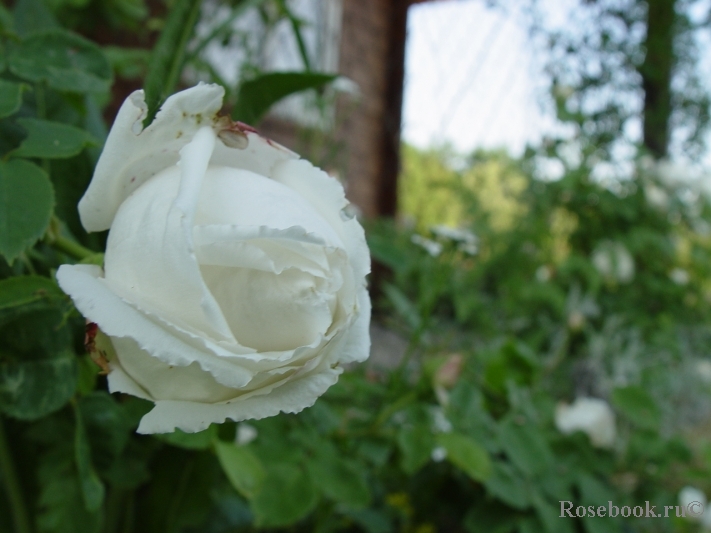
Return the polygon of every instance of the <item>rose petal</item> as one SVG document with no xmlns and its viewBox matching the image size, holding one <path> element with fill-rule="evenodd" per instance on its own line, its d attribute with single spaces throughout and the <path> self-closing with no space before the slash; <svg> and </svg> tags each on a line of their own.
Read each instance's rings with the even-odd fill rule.
<svg viewBox="0 0 711 533">
<path fill-rule="evenodd" d="M 336 303 L 336 294 L 328 290 L 328 282 L 297 269 L 289 269 L 277 274 L 253 269 L 213 266 L 202 266 L 201 270 L 204 280 L 222 309 L 235 337 L 241 345 L 252 347 L 261 352 L 291 350 L 308 344 L 327 332 L 333 320 L 333 313 Z"/>
<path fill-rule="evenodd" d="M 366 360 L 370 354 L 371 342 L 369 329 L 371 314 L 371 301 L 367 290 L 363 285 L 359 289 L 356 314 L 356 319 L 349 327 L 345 334 L 346 338 L 343 348 L 338 352 L 338 361 L 344 364 L 354 362 L 361 362 Z"/>
<path fill-rule="evenodd" d="M 200 265 L 229 266 L 258 269 L 277 274 L 289 268 L 297 268 L 316 276 L 325 277 L 329 268 L 327 253 L 331 251 L 326 249 L 322 240 L 306 232 L 303 228 L 294 226 L 286 230 L 276 230 L 263 226 L 256 227 L 252 226 L 207 225 L 193 227 L 193 236 L 196 256 Z"/>
<path fill-rule="evenodd" d="M 166 364 L 141 348 L 135 340 L 128 337 L 114 337 L 112 341 L 114 348 L 119 356 L 121 369 L 127 375 L 147 393 L 151 400 L 179 400 L 204 402 L 219 402 L 234 398 L 238 392 L 236 388 L 227 387 L 218 383 L 210 373 L 202 370 L 198 364 L 194 362 L 187 366 L 178 366 Z M 113 369 L 109 375 L 113 374 Z"/>
<path fill-rule="evenodd" d="M 285 161 L 277 164 L 272 175 L 273 179 L 289 187 L 301 195 L 331 226 L 339 236 L 345 247 L 352 265 L 355 279 L 363 279 L 370 271 L 370 255 L 363 229 L 356 219 L 343 216 L 343 210 L 349 203 L 345 197 L 345 193 L 341 184 L 335 179 L 305 160 Z"/>
<path fill-rule="evenodd" d="M 296 192 L 280 183 L 250 171 L 224 167 L 211 166 L 202 185 L 195 221 L 195 225 L 263 226 L 278 230 L 285 230 L 297 226 L 323 240 L 327 245 L 343 248 L 343 244 L 332 226 Z"/>
<path fill-rule="evenodd" d="M 228 419 L 236 421 L 265 418 L 280 413 L 296 413 L 314 404 L 317 398 L 336 382 L 342 370 L 341 368 L 325 368 L 299 379 L 292 380 L 281 386 L 268 390 L 268 393 L 223 403 L 213 404 L 179 401 L 157 401 L 155 408 L 142 418 L 137 432 L 145 434 L 173 432 L 176 428 L 186 432 L 196 432 L 204 430 L 212 423 L 221 423 Z"/>
<path fill-rule="evenodd" d="M 125 200 L 117 212 L 108 239 L 105 257 L 105 276 L 107 284 L 120 296 L 180 327 L 217 340 L 235 341 L 219 306 L 203 281 L 193 250 L 192 237 L 192 216 L 196 208 L 197 192 L 203 179 L 214 143 L 215 135 L 211 128 L 202 128 L 181 152 L 181 167 L 172 167 L 158 174 Z"/>
<path fill-rule="evenodd" d="M 203 370 L 212 374 L 220 384 L 234 388 L 240 388 L 248 385 L 255 373 L 239 363 L 236 353 L 232 358 L 220 357 L 187 341 L 175 332 L 161 326 L 123 300 L 102 282 L 100 268 L 92 265 L 62 265 L 57 272 L 57 279 L 62 290 L 71 296 L 77 309 L 89 320 L 98 324 L 104 333 L 112 337 L 129 337 L 135 339 L 140 347 L 165 363 L 177 366 L 186 366 L 196 361 Z"/>
<path fill-rule="evenodd" d="M 112 224 L 115 214 L 128 195 L 157 173 L 177 163 L 180 149 L 192 140 L 195 133 L 204 125 L 211 125 L 222 105 L 224 89 L 217 85 L 200 84 L 169 97 L 161 108 L 152 124 L 142 132 L 140 122 L 145 114 L 144 91 L 134 91 L 123 104 L 110 131 L 90 185 L 79 204 L 79 212 L 83 225 L 87 231 L 99 231 L 108 229 Z"/>
<path fill-rule="evenodd" d="M 299 155 L 271 140 L 260 135 L 256 132 L 246 131 L 248 146 L 244 149 L 228 147 L 222 142 L 218 142 L 212 157 L 211 163 L 216 166 L 223 166 L 246 170 L 262 176 L 271 176 L 276 165 L 284 161 L 299 159 Z M 214 126 L 219 129 L 220 121 Z"/>
</svg>

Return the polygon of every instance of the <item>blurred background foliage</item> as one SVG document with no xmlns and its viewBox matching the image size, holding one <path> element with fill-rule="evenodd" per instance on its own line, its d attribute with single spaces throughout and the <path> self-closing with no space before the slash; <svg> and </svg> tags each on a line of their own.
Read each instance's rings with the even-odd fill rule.
<svg viewBox="0 0 711 533">
<path fill-rule="evenodd" d="M 130 91 L 145 86 L 152 114 L 172 91 L 200 80 L 222 82 L 233 117 L 257 123 L 271 105 L 287 95 L 308 89 L 322 111 L 334 102 L 327 86 L 335 77 L 315 70 L 300 32 L 304 25 L 285 0 L 223 2 L 115 0 L 18 0 L 0 11 L 0 533 L 246 532 L 250 531 L 408 533 L 455 532 L 694 532 L 711 526 L 671 512 L 668 518 L 560 518 L 560 500 L 587 506 L 677 506 L 679 489 L 691 485 L 711 496 L 711 191 L 708 178 L 666 158 L 675 141 L 691 160 L 706 149 L 701 143 L 708 118 L 708 90 L 699 81 L 686 0 L 581 2 L 600 22 L 569 34 L 549 34 L 551 92 L 566 130 L 516 159 L 502 150 L 458 154 L 446 147 L 424 150 L 403 146 L 399 220 L 368 221 L 368 238 L 376 268 L 374 279 L 375 321 L 404 340 L 404 351 L 349 370 L 316 405 L 300 414 L 212 427 L 200 434 L 135 435 L 137 422 L 150 406 L 136 398 L 107 394 L 105 381 L 84 349 L 84 321 L 52 280 L 58 264 L 80 260 L 99 261 L 105 235 L 86 235 L 75 211 L 118 105 Z M 557 417 L 563 404 L 585 397 L 604 399 L 615 412 L 613 439 L 602 446 L 591 432 L 563 432 Z M 259 61 L 268 31 L 285 26 L 293 32 L 303 67 L 300 71 L 266 72 Z M 228 82 L 204 52 L 209 46 L 238 47 L 244 57 L 234 82 Z M 248 14 L 262 22 L 262 37 L 236 31 L 233 22 Z M 631 142 L 625 125 L 636 121 L 645 133 L 640 143 Z"/>
</svg>

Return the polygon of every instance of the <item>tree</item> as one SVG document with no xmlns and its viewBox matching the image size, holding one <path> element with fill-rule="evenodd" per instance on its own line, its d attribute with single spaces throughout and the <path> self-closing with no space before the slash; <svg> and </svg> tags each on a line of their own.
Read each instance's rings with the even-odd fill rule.
<svg viewBox="0 0 711 533">
<path fill-rule="evenodd" d="M 608 160 L 620 145 L 631 142 L 640 143 L 647 152 L 657 159 L 667 157 L 671 148 L 676 153 L 682 152 L 693 157 L 704 149 L 702 136 L 708 126 L 709 94 L 699 81 L 696 31 L 705 23 L 692 15 L 698 2 L 691 0 L 582 0 L 569 16 L 574 20 L 564 29 L 548 29 L 543 22 L 534 23 L 535 33 L 544 37 L 551 54 L 546 68 L 550 75 L 559 118 L 576 126 L 581 135 L 584 153 Z"/>
</svg>

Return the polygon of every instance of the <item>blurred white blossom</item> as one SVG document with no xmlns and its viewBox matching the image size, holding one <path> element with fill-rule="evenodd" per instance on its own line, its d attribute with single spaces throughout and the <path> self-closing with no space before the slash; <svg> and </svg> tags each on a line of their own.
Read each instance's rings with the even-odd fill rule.
<svg viewBox="0 0 711 533">
<path fill-rule="evenodd" d="M 237 425 L 237 429 L 235 441 L 237 445 L 244 445 L 248 444 L 256 439 L 258 435 L 258 430 L 253 426 L 247 423 L 242 422 Z"/>
<path fill-rule="evenodd" d="M 702 359 L 697 361 L 694 369 L 697 376 L 703 381 L 711 384 L 711 361 L 704 359 Z"/>
<path fill-rule="evenodd" d="M 430 231 L 438 238 L 452 241 L 458 244 L 457 249 L 469 255 L 476 255 L 478 252 L 478 237 L 468 229 L 464 228 L 454 228 L 443 225 L 431 226 Z"/>
<path fill-rule="evenodd" d="M 438 446 L 433 449 L 431 453 L 431 459 L 435 462 L 440 462 L 447 458 L 447 453 L 446 449 L 440 446 Z"/>
<path fill-rule="evenodd" d="M 550 280 L 552 276 L 551 268 L 546 265 L 542 265 L 536 270 L 535 275 L 537 281 L 542 282 L 546 282 Z"/>
<path fill-rule="evenodd" d="M 651 183 L 644 184 L 644 191 L 646 202 L 652 207 L 660 210 L 664 210 L 668 209 L 670 201 L 669 195 L 663 188 Z"/>
<path fill-rule="evenodd" d="M 459 242 L 470 243 L 476 243 L 478 240 L 476 234 L 465 228 L 453 228 L 443 225 L 431 226 L 430 230 L 434 235 L 440 238 L 447 239 Z"/>
<path fill-rule="evenodd" d="M 436 433 L 448 433 L 452 431 L 453 427 L 451 423 L 447 418 L 442 407 L 436 406 L 432 407 L 430 411 L 432 424 L 432 431 Z"/>
<path fill-rule="evenodd" d="M 615 414 L 605 400 L 594 398 L 578 398 L 571 404 L 560 403 L 556 408 L 555 417 L 555 424 L 558 430 L 566 435 L 579 430 L 587 434 L 593 446 L 607 448 L 612 446 L 616 437 Z"/>
<path fill-rule="evenodd" d="M 419 246 L 424 249 L 427 253 L 433 257 L 438 257 L 441 253 L 443 249 L 442 244 L 432 240 L 424 237 L 418 234 L 413 234 L 411 237 L 411 242 Z"/>
<path fill-rule="evenodd" d="M 674 283 L 678 285 L 686 285 L 689 281 L 690 277 L 688 272 L 684 269 L 679 268 L 675 268 L 670 271 L 669 276 Z"/>
<path fill-rule="evenodd" d="M 593 264 L 598 271 L 606 278 L 610 280 L 615 280 L 621 283 L 628 283 L 634 278 L 635 270 L 634 259 L 622 242 L 605 240 L 599 243 L 593 252 L 592 259 Z"/>
<path fill-rule="evenodd" d="M 687 519 L 698 521 L 703 521 L 704 525 L 709 525 L 711 515 L 711 511 L 700 515 L 700 512 L 703 513 L 706 507 L 707 501 L 706 495 L 700 490 L 691 486 L 684 486 L 679 493 L 679 505 L 684 509 L 684 513 Z"/>
</svg>

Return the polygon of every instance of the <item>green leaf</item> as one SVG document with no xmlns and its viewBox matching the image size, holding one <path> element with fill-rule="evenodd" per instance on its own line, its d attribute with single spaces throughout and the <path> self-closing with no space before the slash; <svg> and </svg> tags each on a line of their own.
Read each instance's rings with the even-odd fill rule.
<svg viewBox="0 0 711 533">
<path fill-rule="evenodd" d="M 246 447 L 242 446 L 238 446 L 220 441 L 215 441 L 215 450 L 221 466 L 232 486 L 241 494 L 247 498 L 252 499 L 260 489 L 265 477 L 265 473 L 264 468 L 258 458 Z"/>
<path fill-rule="evenodd" d="M 255 515 L 255 522 L 258 527 L 281 527 L 293 524 L 308 515 L 314 508 L 318 502 L 318 495 L 310 477 L 296 465 L 283 463 L 270 465 L 265 479 L 260 490 L 252 501 L 252 509 Z"/>
<path fill-rule="evenodd" d="M 540 433 L 539 429 L 530 422 L 519 423 L 511 418 L 508 418 L 499 425 L 499 441 L 510 460 L 526 474 L 533 476 L 550 468 L 553 463 L 553 455 L 547 443 Z"/>
<path fill-rule="evenodd" d="M 397 435 L 397 443 L 401 453 L 401 458 L 400 462 L 402 470 L 409 475 L 413 474 L 422 467 L 430 460 L 431 454 L 435 444 L 434 436 L 427 425 L 415 425 L 402 427 Z"/>
<path fill-rule="evenodd" d="M 128 48 L 113 46 L 103 47 L 104 53 L 109 61 L 113 70 L 119 78 L 126 79 L 135 79 L 144 77 L 148 69 L 148 65 L 151 55 L 151 51 L 143 48 Z"/>
<path fill-rule="evenodd" d="M 65 301 L 66 297 L 56 283 L 49 278 L 38 276 L 17 276 L 0 281 L 0 317 L 6 312 L 14 311 L 18 307 L 22 307 L 24 312 L 51 307 L 58 301 Z"/>
<path fill-rule="evenodd" d="M 15 313 L 0 327 L 0 410 L 11 416 L 25 420 L 35 420 L 61 408 L 73 394 L 76 387 L 77 379 L 76 359 L 72 351 L 72 340 L 69 329 L 64 322 L 64 313 L 59 309 L 50 308 L 26 313 Z"/>
<path fill-rule="evenodd" d="M 61 408 L 72 396 L 76 387 L 77 375 L 76 358 L 69 354 L 65 356 L 46 360 L 32 361 L 9 361 L 0 363 L 0 410 L 13 417 L 24 420 L 36 420 Z"/>
<path fill-rule="evenodd" d="M 642 387 L 636 386 L 629 386 L 627 387 L 615 389 L 612 393 L 611 399 L 614 406 L 628 418 L 629 420 L 640 428 L 654 430 L 658 429 L 661 421 L 661 412 L 651 396 Z"/>
<path fill-rule="evenodd" d="M 486 480 L 485 485 L 489 493 L 508 505 L 515 508 L 523 510 L 530 506 L 526 483 L 523 478 L 517 475 L 512 467 L 506 462 L 497 460 L 492 463 L 492 475 Z"/>
<path fill-rule="evenodd" d="M 100 516 L 98 512 L 87 512 L 81 504 L 81 492 L 76 474 L 69 473 L 64 475 L 51 478 L 41 488 L 41 494 L 39 502 L 40 510 L 37 517 L 38 529 L 41 533 L 98 533 L 100 526 Z"/>
<path fill-rule="evenodd" d="M 91 458 L 91 451 L 85 429 L 80 409 L 75 406 L 75 434 L 74 438 L 75 450 L 75 460 L 81 489 L 85 507 L 87 511 L 92 512 L 98 510 L 102 505 L 104 498 L 105 490 L 103 485 L 94 469 Z"/>
<path fill-rule="evenodd" d="M 492 472 L 491 462 L 487 451 L 475 440 L 469 436 L 457 433 L 442 433 L 437 435 L 438 444 L 444 448 L 447 452 L 447 459 L 453 464 L 463 471 L 471 478 L 475 481 L 484 482 L 488 479 Z"/>
<path fill-rule="evenodd" d="M 383 283 L 382 290 L 388 298 L 399 315 L 407 322 L 408 326 L 414 330 L 418 329 L 421 325 L 422 321 L 417 307 L 399 288 L 392 284 L 388 283 Z"/>
<path fill-rule="evenodd" d="M 6 80 L 0 79 L 0 118 L 3 118 L 12 115 L 20 109 L 22 102 L 22 92 L 29 87 L 25 84 L 12 82 Z"/>
<path fill-rule="evenodd" d="M 518 515 L 501 504 L 487 500 L 481 500 L 468 511 L 463 521 L 463 525 L 465 530 L 470 533 L 513 533 L 517 530 L 516 523 L 519 519 Z"/>
<path fill-rule="evenodd" d="M 37 530 L 41 533 L 98 533 L 101 521 L 101 512 L 89 512 L 85 507 L 80 483 L 77 475 L 70 435 L 66 441 L 63 433 L 54 436 L 55 440 L 51 442 L 51 448 L 41 456 L 38 471 L 40 493 L 37 504 Z"/>
<path fill-rule="evenodd" d="M 119 404 L 112 396 L 103 391 L 95 391 L 81 398 L 78 403 L 92 455 L 91 461 L 101 473 L 109 469 L 116 458 L 122 454 L 128 443 L 129 438 L 136 426 L 123 404 Z M 99 368 L 92 362 L 95 369 Z"/>
<path fill-rule="evenodd" d="M 237 101 L 232 112 L 232 118 L 251 124 L 257 124 L 270 107 L 285 97 L 305 90 L 319 88 L 335 80 L 339 76 L 330 74 L 303 72 L 274 72 L 264 74 L 245 82 L 240 85 Z"/>
<path fill-rule="evenodd" d="M 17 149 L 10 153 L 15 157 L 59 159 L 72 157 L 78 154 L 87 146 L 98 145 L 98 141 L 84 130 L 73 126 L 57 122 L 28 118 L 21 118 L 16 121 L 27 131 L 28 135 Z"/>
<path fill-rule="evenodd" d="M 90 41 L 76 34 L 63 30 L 57 29 L 34 33 L 11 48 L 8 59 L 9 69 L 17 76 L 30 82 L 45 82 L 52 88 L 62 91 L 83 93 L 108 91 L 112 80 L 111 67 L 100 48 Z"/>
<path fill-rule="evenodd" d="M 24 36 L 36 31 L 58 28 L 59 24 L 56 19 L 43 0 L 18 0 L 15 4 L 13 12 L 14 18 L 14 29 L 19 35 Z"/>
<path fill-rule="evenodd" d="M 557 507 L 552 504 L 535 491 L 531 494 L 532 504 L 536 511 L 537 515 L 544 527 L 542 531 L 546 533 L 574 533 L 575 529 L 572 521 L 568 519 L 564 519 L 560 517 L 560 503 L 556 501 Z"/>
<path fill-rule="evenodd" d="M 195 433 L 186 433 L 178 429 L 172 433 L 155 435 L 158 439 L 174 446 L 186 449 L 201 450 L 208 449 L 217 438 L 217 426 L 211 425 L 206 430 Z"/>
<path fill-rule="evenodd" d="M 363 467 L 354 462 L 332 454 L 317 454 L 308 463 L 308 468 L 312 478 L 318 482 L 318 486 L 326 497 L 336 502 L 345 504 L 355 508 L 367 506 L 371 500 L 371 494 L 363 472 Z"/>
<path fill-rule="evenodd" d="M 200 10 L 201 0 L 176 0 L 171 6 L 168 17 L 151 56 L 148 67 L 148 73 L 144 83 L 145 95 L 145 100 L 148 107 L 147 115 L 143 123 L 146 128 L 153 120 L 160 106 L 174 90 L 178 81 L 184 62 L 186 48 L 194 29 Z"/>
<path fill-rule="evenodd" d="M 342 510 L 343 514 L 350 518 L 367 533 L 392 533 L 394 530 L 392 525 L 390 516 L 382 510 L 370 508 L 364 509 L 346 509 Z"/>
<path fill-rule="evenodd" d="M 44 233 L 49 223 L 54 202 L 54 195 L 51 183 L 45 173 L 34 164 L 21 160 L 14 160 L 7 162 L 0 161 L 0 252 L 10 263 L 23 251 L 35 243 Z"/>
</svg>

